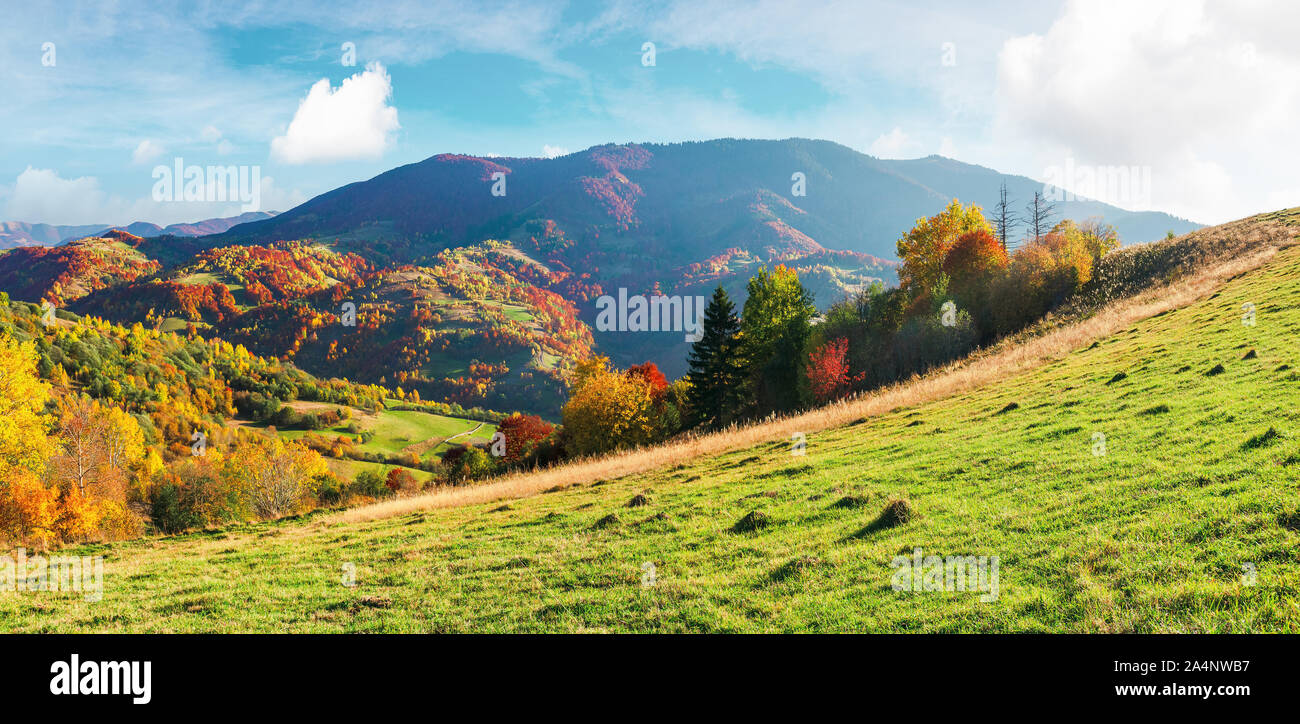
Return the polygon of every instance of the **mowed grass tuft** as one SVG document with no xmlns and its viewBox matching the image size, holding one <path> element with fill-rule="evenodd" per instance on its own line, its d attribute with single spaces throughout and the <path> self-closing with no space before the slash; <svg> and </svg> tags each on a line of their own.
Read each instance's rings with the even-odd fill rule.
<svg viewBox="0 0 1300 724">
<path fill-rule="evenodd" d="M 842 631 L 965 632 L 1297 632 L 1300 620 L 1300 372 L 1300 249 L 1294 246 L 1200 302 L 1157 315 L 1054 362 L 954 397 L 863 419 L 849 426 L 809 433 L 802 457 L 784 439 L 605 482 L 587 483 L 515 500 L 420 511 L 384 519 L 353 521 L 333 515 L 78 549 L 107 556 L 104 600 L 90 604 L 74 593 L 0 593 L 0 629 L 15 631 L 263 632 L 838 632 Z M 919 549 L 926 555 L 999 556 L 999 596 L 985 603 L 978 592 L 896 592 L 890 561 Z M 1243 325 L 1243 304 L 1256 309 L 1255 326 Z"/>
</svg>

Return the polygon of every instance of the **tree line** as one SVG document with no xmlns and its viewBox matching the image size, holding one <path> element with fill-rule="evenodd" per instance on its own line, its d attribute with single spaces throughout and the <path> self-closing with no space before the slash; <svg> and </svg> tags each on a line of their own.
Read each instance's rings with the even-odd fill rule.
<svg viewBox="0 0 1300 724">
<path fill-rule="evenodd" d="M 1029 202 L 1024 219 L 1014 213 L 1004 187 L 990 221 L 981 207 L 953 201 L 936 215 L 920 219 L 898 239 L 899 285 L 891 288 L 877 282 L 834 304 L 821 316 L 796 272 L 784 266 L 760 269 L 747 283 L 745 300 L 740 310 L 720 285 L 714 292 L 705 311 L 702 334 L 689 353 L 689 373 L 675 383 L 656 386 L 632 369 L 619 373 L 602 358 L 580 365 L 565 408 L 558 443 L 566 454 L 588 454 L 652 444 L 682 432 L 714 430 L 776 414 L 791 413 L 908 378 L 958 358 L 1001 337 L 1022 330 L 1091 285 L 1102 257 L 1121 243 L 1114 229 L 1097 220 L 1054 222 L 1054 207 L 1039 193 Z M 1022 222 L 1027 232 L 1022 244 L 1008 243 Z"/>
</svg>

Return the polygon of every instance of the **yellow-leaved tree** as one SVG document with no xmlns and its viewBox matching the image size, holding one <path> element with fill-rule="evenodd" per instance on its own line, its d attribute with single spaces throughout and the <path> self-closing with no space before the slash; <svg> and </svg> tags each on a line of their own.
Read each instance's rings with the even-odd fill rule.
<svg viewBox="0 0 1300 724">
<path fill-rule="evenodd" d="M 653 388 L 638 376 L 627 374 L 612 368 L 607 357 L 598 356 L 582 361 L 576 366 L 568 400 L 562 409 L 562 417 L 566 448 L 578 456 L 653 443 L 662 437 L 661 422 L 656 412 Z"/>
<path fill-rule="evenodd" d="M 56 491 L 45 486 L 42 479 L 52 448 L 41 413 L 49 394 L 48 386 L 36 375 L 36 351 L 31 343 L 20 343 L 5 335 L 0 335 L 0 537 L 16 543 L 46 544 L 53 535 L 56 516 Z"/>
<path fill-rule="evenodd" d="M 51 443 L 46 433 L 45 424 L 40 415 L 49 397 L 49 386 L 38 377 L 36 370 L 36 353 L 33 343 L 19 343 L 6 335 L 0 335 L 0 481 L 7 479 L 7 474 L 17 470 L 26 470 L 38 474 L 43 473 L 51 451 Z"/>
<path fill-rule="evenodd" d="M 56 528 L 63 540 L 76 541 L 99 537 L 112 539 L 130 537 L 138 530 L 138 522 L 127 506 L 128 493 L 146 458 L 142 431 L 134 418 L 119 408 L 76 395 L 67 395 L 58 399 L 59 414 L 58 453 L 53 457 L 51 469 L 60 493 L 60 509 Z"/>
<path fill-rule="evenodd" d="M 310 507 L 319 477 L 329 471 L 323 459 L 317 452 L 295 442 L 286 442 L 278 437 L 259 438 L 241 441 L 228 456 L 224 468 L 224 476 L 236 486 L 239 494 L 249 501 L 252 511 L 261 519 L 271 519 L 301 511 Z"/>
</svg>

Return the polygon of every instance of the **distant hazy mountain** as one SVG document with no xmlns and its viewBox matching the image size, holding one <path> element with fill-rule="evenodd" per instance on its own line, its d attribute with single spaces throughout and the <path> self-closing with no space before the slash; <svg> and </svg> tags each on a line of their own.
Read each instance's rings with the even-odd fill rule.
<svg viewBox="0 0 1300 724">
<path fill-rule="evenodd" d="M 28 246 L 49 246 L 93 236 L 102 236 L 105 232 L 115 229 L 125 231 L 136 236 L 147 237 L 164 235 L 183 236 L 199 236 L 223 232 L 234 225 L 270 218 L 277 212 L 248 212 L 233 217 L 209 219 L 197 222 L 177 224 L 161 227 L 152 223 L 139 221 L 123 226 L 114 226 L 107 224 L 69 225 L 32 224 L 23 222 L 0 222 L 0 249 Z"/>
<path fill-rule="evenodd" d="M 25 246 L 48 246 L 58 244 L 68 236 L 80 237 L 91 236 L 109 227 L 101 224 L 61 226 L 39 223 L 33 224 L 22 222 L 9 221 L 0 223 L 0 249 L 4 249 Z"/>
<path fill-rule="evenodd" d="M 273 211 L 257 211 L 243 213 L 237 216 L 211 219 L 188 223 L 173 224 L 161 229 L 156 233 L 148 235 L 199 236 L 221 233 L 236 225 L 272 218 L 279 212 Z M 140 236 L 146 235 L 130 232 Z"/>
<path fill-rule="evenodd" d="M 1004 181 L 1019 211 L 1043 183 L 936 156 L 912 160 L 881 160 L 828 141 L 790 139 L 777 141 L 725 139 L 677 144 L 607 145 L 553 159 L 483 158 L 444 154 L 330 191 L 276 217 L 231 228 L 222 238 L 246 242 L 311 237 L 336 237 L 353 242 L 352 249 L 365 254 L 365 240 L 418 239 L 425 251 L 493 238 L 520 238 L 530 221 L 549 220 L 580 244 L 600 238 L 599 246 L 626 245 L 639 251 L 654 250 L 658 264 L 690 263 L 732 247 L 792 251 L 819 248 L 856 251 L 887 259 L 895 257 L 895 241 L 917 218 L 935 214 L 953 197 L 991 208 Z M 1126 242 L 1140 242 L 1199 228 L 1198 224 L 1158 212 L 1132 212 L 1095 201 L 1059 202 L 1059 218 L 1104 217 Z M 504 195 L 493 195 L 494 174 L 505 174 Z M 796 174 L 803 174 L 803 195 L 795 194 Z"/>
</svg>

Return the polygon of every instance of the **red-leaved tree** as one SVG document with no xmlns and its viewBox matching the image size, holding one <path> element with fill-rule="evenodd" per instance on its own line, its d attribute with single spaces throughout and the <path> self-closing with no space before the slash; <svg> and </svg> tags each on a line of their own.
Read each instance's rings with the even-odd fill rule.
<svg viewBox="0 0 1300 724">
<path fill-rule="evenodd" d="M 516 464 L 523 460 L 544 440 L 553 432 L 554 426 L 536 415 L 527 415 L 516 412 L 498 423 L 497 430 L 505 436 L 505 450 L 504 461 L 508 464 Z"/>
<path fill-rule="evenodd" d="M 822 345 L 810 353 L 806 372 L 814 399 L 821 404 L 843 396 L 850 392 L 853 384 L 861 379 L 863 375 L 853 375 L 847 358 L 848 340 L 842 337 Z"/>
<path fill-rule="evenodd" d="M 628 368 L 625 373 L 631 378 L 640 378 L 649 387 L 652 398 L 658 403 L 661 399 L 668 386 L 667 380 L 654 362 L 646 362 L 639 365 L 634 365 Z"/>
</svg>

